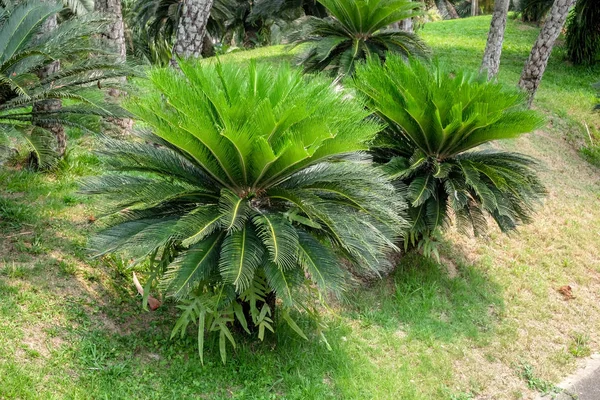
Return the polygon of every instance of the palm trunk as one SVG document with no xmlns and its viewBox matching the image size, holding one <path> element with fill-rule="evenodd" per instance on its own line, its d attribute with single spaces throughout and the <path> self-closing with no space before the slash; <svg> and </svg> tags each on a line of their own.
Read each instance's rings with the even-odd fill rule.
<svg viewBox="0 0 600 400">
<path fill-rule="evenodd" d="M 122 14 L 121 0 L 95 0 L 94 5 L 95 11 L 99 12 L 107 16 L 111 21 L 101 35 L 107 45 L 115 50 L 117 55 L 117 61 L 122 62 L 126 62 L 126 44 L 124 24 Z M 121 134 L 132 128 L 131 119 L 107 118 L 107 121 L 118 127 Z M 112 88 L 108 90 L 108 94 L 115 99 L 127 94 L 117 89 Z M 126 78 L 122 77 L 120 82 L 125 83 Z"/>
<path fill-rule="evenodd" d="M 479 13 L 479 1 L 477 0 L 472 0 L 471 3 L 471 15 L 473 16 L 477 16 Z"/>
<path fill-rule="evenodd" d="M 498 74 L 500 63 L 504 34 L 506 26 L 508 9 L 510 0 L 496 0 L 486 46 L 480 71 L 480 73 L 487 73 L 488 80 L 492 79 Z"/>
<path fill-rule="evenodd" d="M 399 22 L 397 28 L 403 31 L 411 33 L 414 33 L 413 23 L 412 18 L 408 18 Z"/>
<path fill-rule="evenodd" d="M 401 21 L 400 21 L 399 25 L 399 29 L 406 32 L 410 33 L 414 33 L 414 28 L 412 18 L 408 18 Z"/>
<path fill-rule="evenodd" d="M 460 17 L 457 12 L 455 8 L 451 2 L 447 0 L 445 0 L 450 19 L 459 19 Z"/>
<path fill-rule="evenodd" d="M 555 0 L 551 10 L 532 49 L 521 75 L 519 86 L 527 92 L 529 97 L 527 105 L 531 106 L 533 99 L 541 81 L 542 77 L 555 42 L 560 33 L 568 15 L 569 10 L 576 0 Z"/>
<path fill-rule="evenodd" d="M 437 7 L 442 19 L 447 19 L 449 18 L 449 14 L 448 9 L 447 9 L 445 0 L 435 0 L 436 7 Z"/>
<path fill-rule="evenodd" d="M 56 150 L 58 157 L 63 157 L 65 153 L 66 149 L 67 140 L 64 127 L 60 124 L 55 122 L 49 122 L 49 118 L 47 113 L 58 112 L 62 107 L 62 102 L 56 98 L 47 100 L 35 102 L 32 109 L 33 124 L 42 128 L 52 133 L 56 140 L 57 145 Z M 49 64 L 37 71 L 38 77 L 42 80 L 54 74 L 60 70 L 60 63 L 58 60 Z M 57 16 L 54 15 L 46 19 L 41 28 L 40 34 L 45 34 L 54 30 L 58 25 L 57 20 Z M 33 160 L 34 163 L 40 160 Z"/>
<path fill-rule="evenodd" d="M 120 0 L 95 0 L 94 5 L 95 11 L 99 12 L 110 18 L 111 21 L 105 30 L 101 35 L 110 46 L 116 49 L 119 61 L 124 62 L 126 58 L 126 45 L 124 27 Z"/>
<path fill-rule="evenodd" d="M 173 58 L 170 64 L 176 65 L 175 57 L 180 57 L 184 58 L 193 57 L 200 57 L 202 53 L 203 41 L 205 35 L 206 27 L 210 14 L 211 9 L 213 4 L 213 0 L 183 0 L 183 7 L 177 31 L 176 42 L 173 51 Z"/>
</svg>

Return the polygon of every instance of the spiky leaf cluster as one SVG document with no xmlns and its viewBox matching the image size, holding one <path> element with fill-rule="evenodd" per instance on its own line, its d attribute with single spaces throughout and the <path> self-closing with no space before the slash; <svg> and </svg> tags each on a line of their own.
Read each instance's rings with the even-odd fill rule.
<svg viewBox="0 0 600 400">
<path fill-rule="evenodd" d="M 414 59 L 407 61 L 391 55 L 384 66 L 375 59 L 358 68 L 355 81 L 357 88 L 369 98 L 369 105 L 389 126 L 376 140 L 375 153 L 389 175 L 406 184 L 412 222 L 412 239 L 429 234 L 437 228 L 448 224 L 452 214 L 462 231 L 473 230 L 477 235 L 486 228 L 486 215 L 491 216 L 503 231 L 510 231 L 520 224 L 530 222 L 534 207 L 544 195 L 544 189 L 536 173 L 536 162 L 529 157 L 515 153 L 477 149 L 482 145 L 491 141 L 515 138 L 540 126 L 543 120 L 538 114 L 523 107 L 523 95 L 477 76 L 462 72 L 457 72 L 435 65 L 431 66 Z"/>
<path fill-rule="evenodd" d="M 128 109 L 143 122 L 142 140 L 136 143 L 106 140 L 107 165 L 115 172 L 89 180 L 85 186 L 86 192 L 102 195 L 110 208 L 104 219 L 105 229 L 97 234 L 89 244 L 97 255 L 121 250 L 138 259 L 173 248 L 177 256 L 158 273 L 160 286 L 166 294 L 182 301 L 185 311 L 177 329 L 184 329 L 191 320 L 200 323 L 201 332 L 219 329 L 224 344 L 234 318 L 243 326 L 253 326 L 260 330 L 271 329 L 272 310 L 265 299 L 274 292 L 287 310 L 298 305 L 297 286 L 315 285 L 324 291 L 345 289 L 346 275 L 339 258 L 350 260 L 359 268 L 377 270 L 386 263 L 385 254 L 406 222 L 399 216 L 405 206 L 397 198 L 387 176 L 372 166 L 362 153 L 381 126 L 364 118 L 369 115 L 361 103 L 321 78 L 306 80 L 301 73 L 286 66 L 207 64 L 181 61 L 181 73 L 171 69 L 155 69 L 149 75 L 149 82 L 144 94 L 130 101 Z M 236 311 L 241 304 L 249 304 L 252 322 Z"/>
<path fill-rule="evenodd" d="M 308 43 L 307 48 L 299 57 L 299 63 L 309 72 L 327 70 L 339 75 L 351 75 L 357 62 L 363 60 L 369 56 L 385 59 L 387 52 L 393 52 L 407 56 L 425 56 L 428 51 L 423 41 L 414 34 L 390 27 L 390 25 L 405 19 L 420 15 L 421 3 L 408 0 L 319 0 L 328 10 L 332 16 L 322 19 L 312 18 L 309 22 L 310 28 L 307 36 L 296 41 L 296 45 Z"/>
<path fill-rule="evenodd" d="M 21 2 L 12 7 L 0 8 L 0 97 L 0 134 L 18 132 L 28 141 L 42 163 L 52 161 L 52 134 L 32 125 L 34 118 L 38 125 L 54 123 L 81 128 L 87 130 L 97 121 L 89 117 L 118 116 L 125 114 L 117 105 L 105 102 L 103 91 L 97 89 L 96 84 L 99 80 L 125 75 L 124 68 L 105 50 L 93 46 L 92 37 L 106 21 L 97 15 L 90 14 L 63 22 L 54 31 L 45 33 L 40 32 L 43 23 L 48 18 L 62 9 L 62 5 L 49 2 Z M 32 104 L 49 99 L 68 100 L 60 110 L 32 112 Z M 49 64 L 58 60 L 61 64 L 60 70 L 41 79 L 37 72 Z M 109 87 L 111 83 L 107 81 L 104 86 Z M 94 52 L 95 57 L 89 57 Z"/>
</svg>

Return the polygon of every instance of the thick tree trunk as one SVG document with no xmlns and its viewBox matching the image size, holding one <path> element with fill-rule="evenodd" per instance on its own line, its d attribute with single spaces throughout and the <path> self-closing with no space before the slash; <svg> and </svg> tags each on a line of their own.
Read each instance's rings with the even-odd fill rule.
<svg viewBox="0 0 600 400">
<path fill-rule="evenodd" d="M 525 65 L 518 85 L 527 92 L 529 97 L 528 104 L 530 107 L 541 80 L 555 42 L 560 33 L 568 15 L 569 9 L 577 0 L 555 0 L 551 10 L 532 49 L 529 57 Z"/>
<path fill-rule="evenodd" d="M 95 11 L 99 12 L 110 18 L 111 21 L 105 30 L 101 35 L 109 45 L 115 49 L 119 57 L 119 61 L 125 61 L 126 57 L 126 46 L 124 26 L 121 5 L 121 0 L 95 0 L 94 5 Z"/>
<path fill-rule="evenodd" d="M 459 19 L 460 17 L 457 12 L 455 8 L 451 2 L 447 0 L 445 0 L 450 19 Z"/>
<path fill-rule="evenodd" d="M 193 57 L 200 57 L 202 53 L 203 41 L 210 12 L 213 4 L 213 0 L 184 0 L 182 12 L 177 31 L 176 42 L 173 51 L 172 65 L 176 65 L 175 56 L 184 58 Z"/>
<path fill-rule="evenodd" d="M 488 35 L 487 42 L 480 71 L 480 73 L 486 73 L 489 80 L 493 79 L 498 73 L 500 62 L 505 29 L 506 28 L 507 16 L 510 0 L 496 0 L 492 17 L 490 28 Z"/>
<path fill-rule="evenodd" d="M 64 128 L 61 124 L 53 122 L 44 121 L 44 119 L 50 119 L 45 113 L 59 111 L 62 107 L 62 102 L 57 99 L 48 99 L 50 100 L 39 101 L 34 103 L 32 108 L 33 124 L 51 132 L 55 137 L 57 144 L 56 150 L 59 157 L 63 157 L 65 153 L 66 149 L 67 140 Z M 58 60 L 49 64 L 37 71 L 37 75 L 41 80 L 46 78 L 60 70 L 60 63 Z M 53 15 L 46 20 L 41 27 L 40 34 L 44 34 L 53 31 L 58 25 L 57 20 L 57 16 Z M 33 160 L 34 163 L 40 160 Z"/>
<path fill-rule="evenodd" d="M 110 22 L 101 36 L 108 45 L 116 51 L 118 62 L 126 62 L 126 44 L 124 24 L 122 14 L 121 0 L 95 0 L 94 5 L 95 11 L 99 12 L 110 18 Z M 107 118 L 108 121 L 119 128 L 120 133 L 130 130 L 132 126 L 132 120 L 128 119 L 112 118 Z M 116 89 L 112 88 L 107 91 L 109 95 L 116 99 L 126 94 Z M 120 80 L 124 83 L 127 79 L 123 76 Z"/>
</svg>

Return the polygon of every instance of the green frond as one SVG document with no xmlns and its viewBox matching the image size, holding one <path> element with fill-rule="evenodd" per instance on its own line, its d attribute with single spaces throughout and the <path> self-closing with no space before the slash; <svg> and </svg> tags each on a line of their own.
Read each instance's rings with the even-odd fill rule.
<svg viewBox="0 0 600 400">
<path fill-rule="evenodd" d="M 244 226 L 240 230 L 232 232 L 224 239 L 219 260 L 219 269 L 225 283 L 233 284 L 238 292 L 242 292 L 249 287 L 256 270 L 261 263 L 264 249 L 260 240 L 256 235 L 253 229 L 248 226 Z"/>
<path fill-rule="evenodd" d="M 297 264 L 298 235 L 295 228 L 282 215 L 266 213 L 260 213 L 254 217 L 252 221 L 256 227 L 257 233 L 264 245 L 268 250 L 270 261 L 274 263 L 277 267 L 287 270 L 293 269 Z"/>
<path fill-rule="evenodd" d="M 312 235 L 302 230 L 298 230 L 299 243 L 298 254 L 299 263 L 308 274 L 313 282 L 318 285 L 321 290 L 337 293 L 341 293 L 346 288 L 347 278 L 347 272 L 341 267 L 340 263 L 332 249 L 312 236 Z"/>
<path fill-rule="evenodd" d="M 217 264 L 220 252 L 220 248 L 222 241 L 222 233 L 216 233 L 211 235 L 204 240 L 193 245 L 182 255 L 169 265 L 160 282 L 160 288 L 166 293 L 178 299 L 183 299 L 202 282 L 210 282 L 216 273 L 218 273 Z"/>
</svg>

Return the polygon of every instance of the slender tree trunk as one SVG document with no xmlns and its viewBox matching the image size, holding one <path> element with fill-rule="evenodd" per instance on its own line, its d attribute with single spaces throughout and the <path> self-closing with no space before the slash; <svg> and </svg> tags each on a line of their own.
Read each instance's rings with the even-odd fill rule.
<svg viewBox="0 0 600 400">
<path fill-rule="evenodd" d="M 407 18 L 395 24 L 392 25 L 395 27 L 403 31 L 411 33 L 414 33 L 413 22 L 412 18 Z"/>
<path fill-rule="evenodd" d="M 175 57 L 180 57 L 184 58 L 201 56 L 206 27 L 214 0 L 183 0 L 183 7 L 177 31 L 176 42 L 173 51 L 173 58 L 170 63 L 174 66 L 176 65 Z"/>
<path fill-rule="evenodd" d="M 451 2 L 447 0 L 445 0 L 450 19 L 459 19 L 460 17 L 457 12 L 455 8 Z"/>
<path fill-rule="evenodd" d="M 437 7 L 440 14 L 443 19 L 447 19 L 449 18 L 449 14 L 448 9 L 447 9 L 445 0 L 435 0 L 436 7 Z"/>
<path fill-rule="evenodd" d="M 479 1 L 477 0 L 472 0 L 471 3 L 471 15 L 473 16 L 477 16 L 479 13 Z"/>
<path fill-rule="evenodd" d="M 412 18 L 408 18 L 399 22 L 399 29 L 406 32 L 413 33 L 414 33 L 414 29 L 413 22 Z"/>
<path fill-rule="evenodd" d="M 122 14 L 121 0 L 95 0 L 94 5 L 95 11 L 99 12 L 107 16 L 111 21 L 101 35 L 105 43 L 116 51 L 118 62 L 126 62 L 126 42 L 124 24 Z M 130 130 L 132 126 L 132 120 L 128 119 L 114 118 L 107 118 L 107 121 L 115 125 L 119 128 L 120 133 Z M 127 94 L 117 89 L 110 88 L 107 93 L 115 99 Z M 119 78 L 125 84 L 126 77 Z"/>
<path fill-rule="evenodd" d="M 534 97 L 542 78 L 555 42 L 560 33 L 568 15 L 569 9 L 577 0 L 555 0 L 551 10 L 532 49 L 521 75 L 519 86 L 527 92 L 529 97 L 527 105 L 531 106 Z"/>
<path fill-rule="evenodd" d="M 489 80 L 493 79 L 498 73 L 500 62 L 505 29 L 506 28 L 507 16 L 510 0 L 496 0 L 495 4 L 486 46 L 480 71 L 480 73 L 486 73 Z"/>
<path fill-rule="evenodd" d="M 66 149 L 67 140 L 64 127 L 60 123 L 46 121 L 51 118 L 46 113 L 59 111 L 62 107 L 62 102 L 56 98 L 47 100 L 35 102 L 32 109 L 33 120 L 33 124 L 51 132 L 55 137 L 57 144 L 56 150 L 58 157 L 63 157 L 65 153 Z M 37 71 L 37 74 L 40 79 L 45 79 L 60 70 L 60 61 L 56 60 Z M 45 34 L 54 30 L 58 26 L 56 14 L 46 19 L 41 28 L 40 34 Z M 32 160 L 33 163 L 37 163 L 40 160 Z"/>
</svg>

